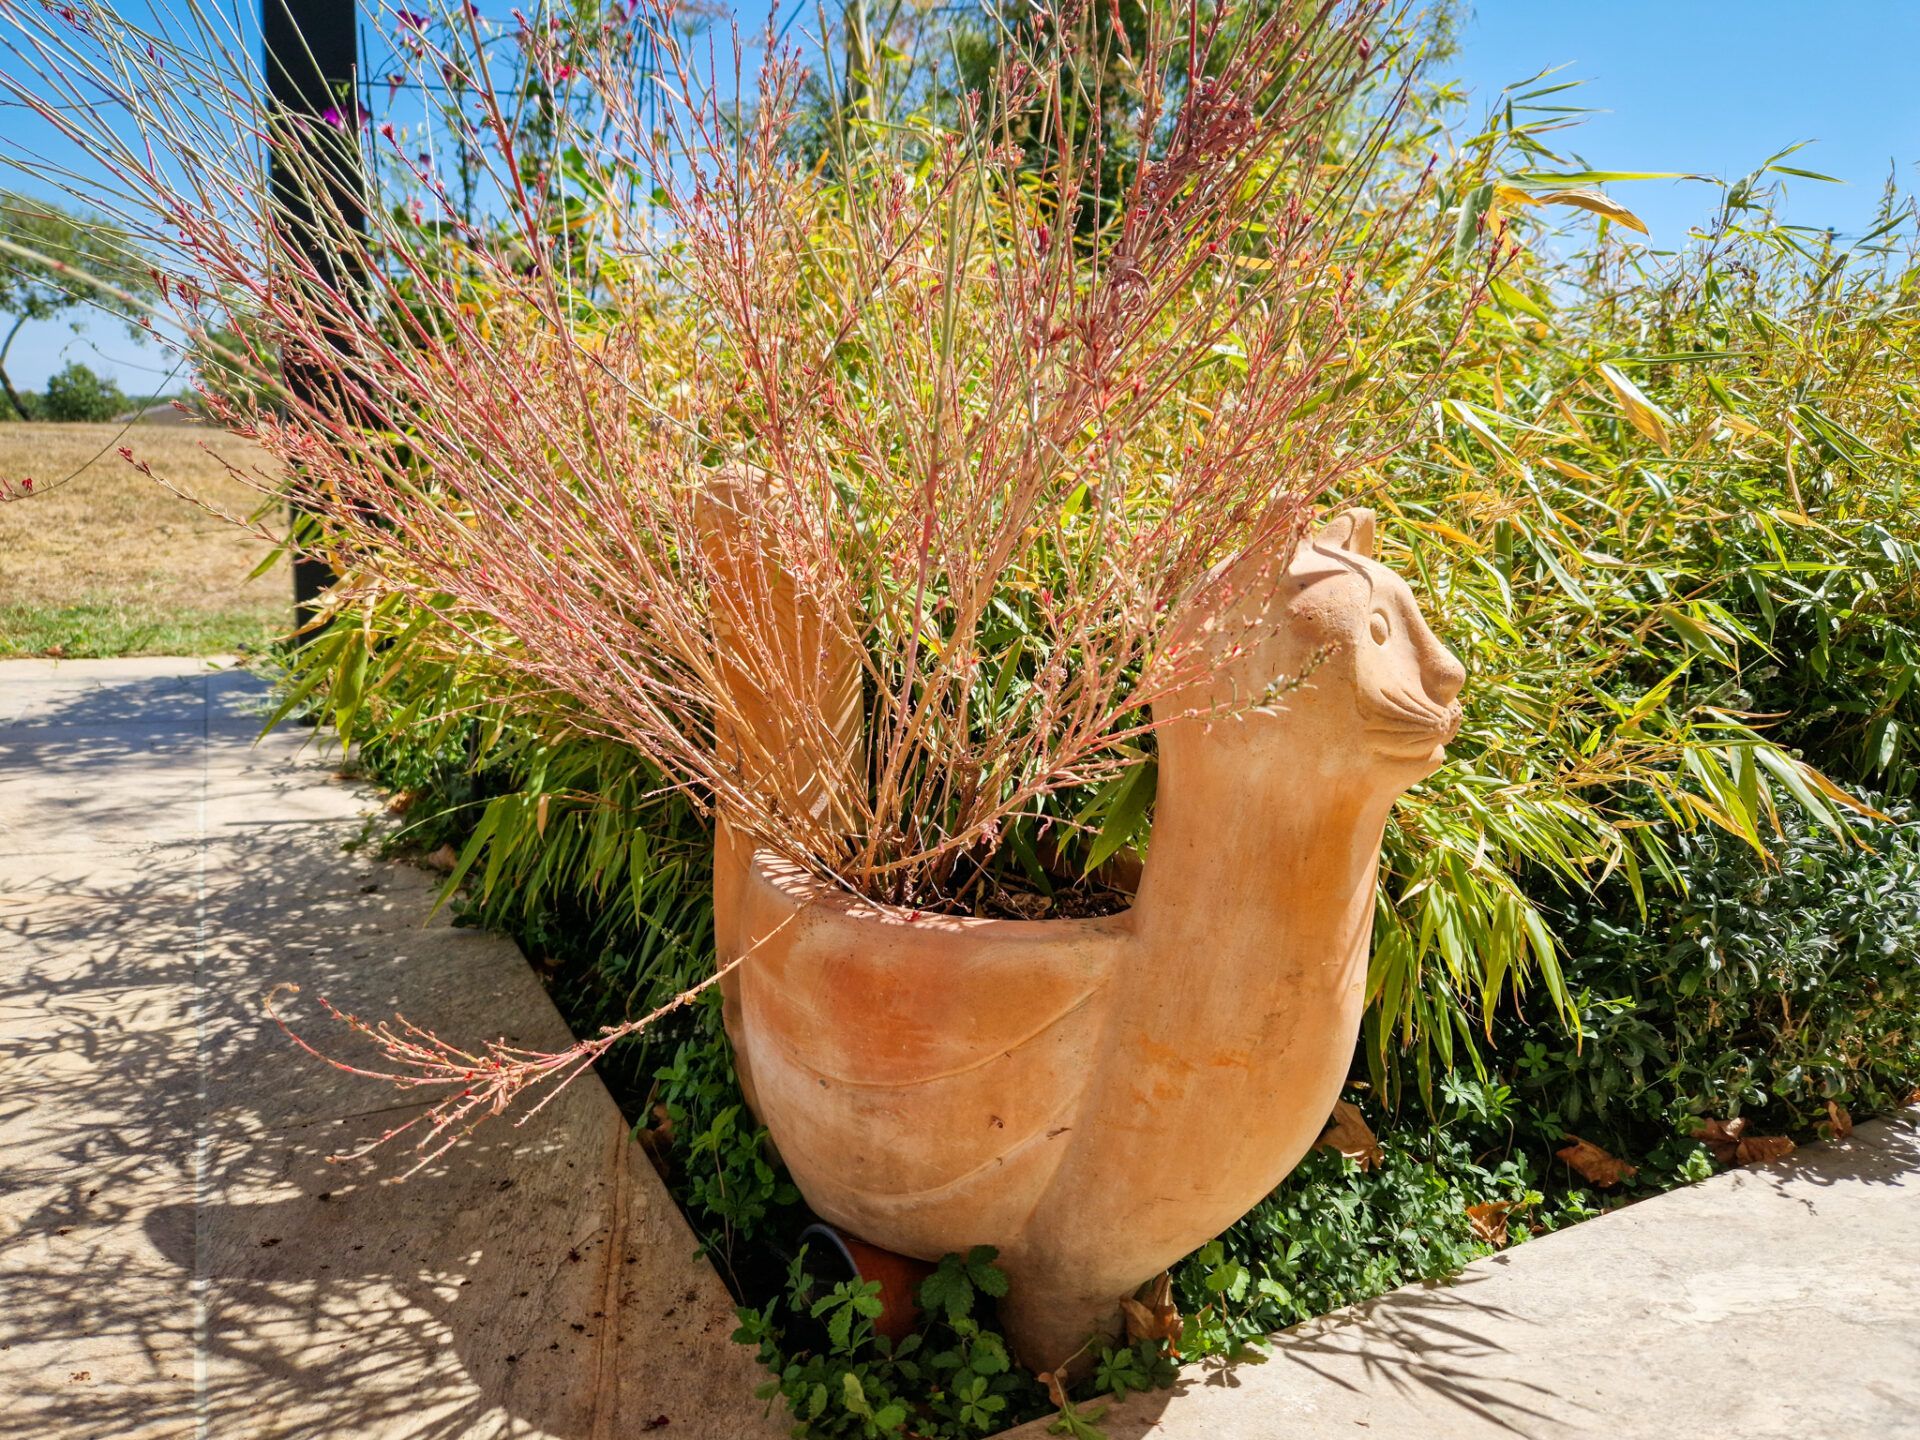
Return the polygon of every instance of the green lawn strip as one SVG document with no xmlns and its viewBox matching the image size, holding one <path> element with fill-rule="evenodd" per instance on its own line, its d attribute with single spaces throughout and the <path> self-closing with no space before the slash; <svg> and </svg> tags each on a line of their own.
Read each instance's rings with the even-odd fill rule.
<svg viewBox="0 0 1920 1440">
<path fill-rule="evenodd" d="M 260 648 L 284 632 L 284 625 L 264 616 L 258 606 L 156 615 L 147 608 L 109 599 L 90 599 L 63 605 L 0 605 L 0 659 L 48 656 L 67 658 L 101 658 L 156 655 L 200 656 Z"/>
</svg>

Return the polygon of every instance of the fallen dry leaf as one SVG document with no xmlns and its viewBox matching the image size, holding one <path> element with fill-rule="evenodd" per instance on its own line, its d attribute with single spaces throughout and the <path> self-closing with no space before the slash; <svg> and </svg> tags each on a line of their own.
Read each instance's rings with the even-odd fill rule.
<svg viewBox="0 0 1920 1440">
<path fill-rule="evenodd" d="M 649 1150 L 664 1151 L 671 1148 L 674 1136 L 674 1127 L 668 1106 L 664 1103 L 655 1103 L 651 1109 L 653 1124 L 639 1130 L 640 1143 Z"/>
<path fill-rule="evenodd" d="M 1126 1333 L 1130 1342 L 1148 1341 L 1169 1343 L 1176 1351 L 1183 1329 L 1183 1318 L 1175 1306 L 1149 1307 L 1136 1299 L 1128 1298 L 1121 1302 L 1126 1324 Z"/>
<path fill-rule="evenodd" d="M 1702 1119 L 1695 1126 L 1691 1134 L 1705 1144 L 1717 1162 L 1723 1165 L 1742 1165 L 1780 1159 L 1795 1152 L 1795 1142 L 1785 1137 L 1748 1136 L 1746 1132 L 1748 1122 L 1744 1116 L 1728 1121 Z"/>
<path fill-rule="evenodd" d="M 403 789 L 394 792 L 386 801 L 386 808 L 389 813 L 397 815 L 405 815 L 418 798 L 415 791 Z"/>
<path fill-rule="evenodd" d="M 1737 1163 L 1738 1146 L 1747 1126 L 1746 1118 L 1742 1117 L 1729 1121 L 1704 1119 L 1696 1123 L 1691 1134 L 1705 1144 L 1716 1161 L 1724 1166 Z"/>
<path fill-rule="evenodd" d="M 1466 1211 L 1474 1237 L 1497 1247 L 1504 1247 L 1508 1240 L 1508 1215 L 1512 1207 L 1512 1202 L 1496 1201 L 1467 1206 Z"/>
<path fill-rule="evenodd" d="M 458 861 L 458 855 L 451 843 L 445 843 L 425 857 L 426 865 L 442 873 L 451 873 Z"/>
<path fill-rule="evenodd" d="M 1599 1147 L 1583 1140 L 1576 1135 L 1568 1133 L 1563 1137 L 1573 1142 L 1555 1153 L 1586 1180 L 1601 1188 L 1608 1188 L 1636 1175 L 1637 1167 L 1620 1160 Z"/>
<path fill-rule="evenodd" d="M 1843 1139 L 1850 1135 L 1853 1129 L 1853 1120 L 1848 1110 L 1831 1099 L 1827 1101 L 1830 1128 L 1834 1138 Z"/>
<path fill-rule="evenodd" d="M 1736 1153 L 1737 1162 L 1742 1165 L 1767 1162 L 1782 1159 L 1792 1154 L 1796 1150 L 1795 1142 L 1786 1137 L 1752 1137 L 1739 1141 Z"/>
<path fill-rule="evenodd" d="M 1168 1343 L 1171 1352 L 1177 1355 L 1183 1330 L 1183 1317 L 1173 1301 L 1170 1272 L 1163 1273 L 1140 1289 L 1137 1295 L 1123 1300 L 1122 1305 L 1127 1337 L 1130 1342 L 1148 1341 Z"/>
<path fill-rule="evenodd" d="M 1364 1171 L 1374 1169 L 1382 1162 L 1382 1152 L 1377 1139 L 1357 1107 L 1344 1100 L 1337 1100 L 1328 1125 L 1316 1143 L 1316 1148 L 1332 1149 L 1356 1161 Z"/>
<path fill-rule="evenodd" d="M 1057 1409 L 1066 1410 L 1068 1403 L 1068 1398 L 1061 1380 L 1053 1371 L 1039 1372 L 1035 1378 L 1046 1390 L 1052 1403 Z"/>
</svg>

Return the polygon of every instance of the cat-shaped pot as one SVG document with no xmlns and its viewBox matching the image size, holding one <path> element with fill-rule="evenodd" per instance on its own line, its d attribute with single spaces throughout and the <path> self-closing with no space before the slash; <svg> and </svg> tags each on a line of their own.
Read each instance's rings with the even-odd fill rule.
<svg viewBox="0 0 1920 1440">
<path fill-rule="evenodd" d="M 1212 680 L 1166 702 L 1177 717 L 1158 731 L 1159 781 L 1150 845 L 1134 906 L 1109 918 L 1021 921 L 914 914 L 856 898 L 751 845 L 723 825 L 714 881 L 720 959 L 747 958 L 725 979 L 725 1017 L 748 1099 L 814 1211 L 850 1234 L 921 1260 L 991 1244 L 1012 1283 L 1000 1317 L 1020 1360 L 1036 1371 L 1083 1368 L 1087 1338 L 1116 1330 L 1121 1299 L 1240 1218 L 1290 1171 L 1321 1133 L 1352 1061 L 1363 1004 L 1379 850 L 1390 804 L 1439 765 L 1458 726 L 1462 667 L 1432 635 L 1403 581 L 1372 558 L 1373 516 L 1353 509 L 1301 544 L 1287 566 L 1242 558 L 1202 612 L 1177 616 L 1174 631 L 1212 650 Z"/>
</svg>

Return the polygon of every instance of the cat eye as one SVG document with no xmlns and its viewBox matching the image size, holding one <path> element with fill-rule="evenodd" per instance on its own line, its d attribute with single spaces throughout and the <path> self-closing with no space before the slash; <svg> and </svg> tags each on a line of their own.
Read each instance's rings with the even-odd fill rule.
<svg viewBox="0 0 1920 1440">
<path fill-rule="evenodd" d="M 1375 643 L 1383 646 L 1388 643 L 1391 635 L 1391 627 L 1389 618 L 1383 611 L 1376 611 L 1371 614 L 1369 627 L 1371 636 Z"/>
</svg>

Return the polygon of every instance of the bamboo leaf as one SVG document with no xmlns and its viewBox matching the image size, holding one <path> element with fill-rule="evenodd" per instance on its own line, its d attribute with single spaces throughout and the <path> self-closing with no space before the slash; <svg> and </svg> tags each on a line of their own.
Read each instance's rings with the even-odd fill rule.
<svg viewBox="0 0 1920 1440">
<path fill-rule="evenodd" d="M 1596 369 L 1633 426 L 1666 451 L 1670 448 L 1668 429 L 1670 421 L 1665 412 L 1651 401 L 1634 383 L 1609 364 L 1599 363 Z"/>
</svg>

